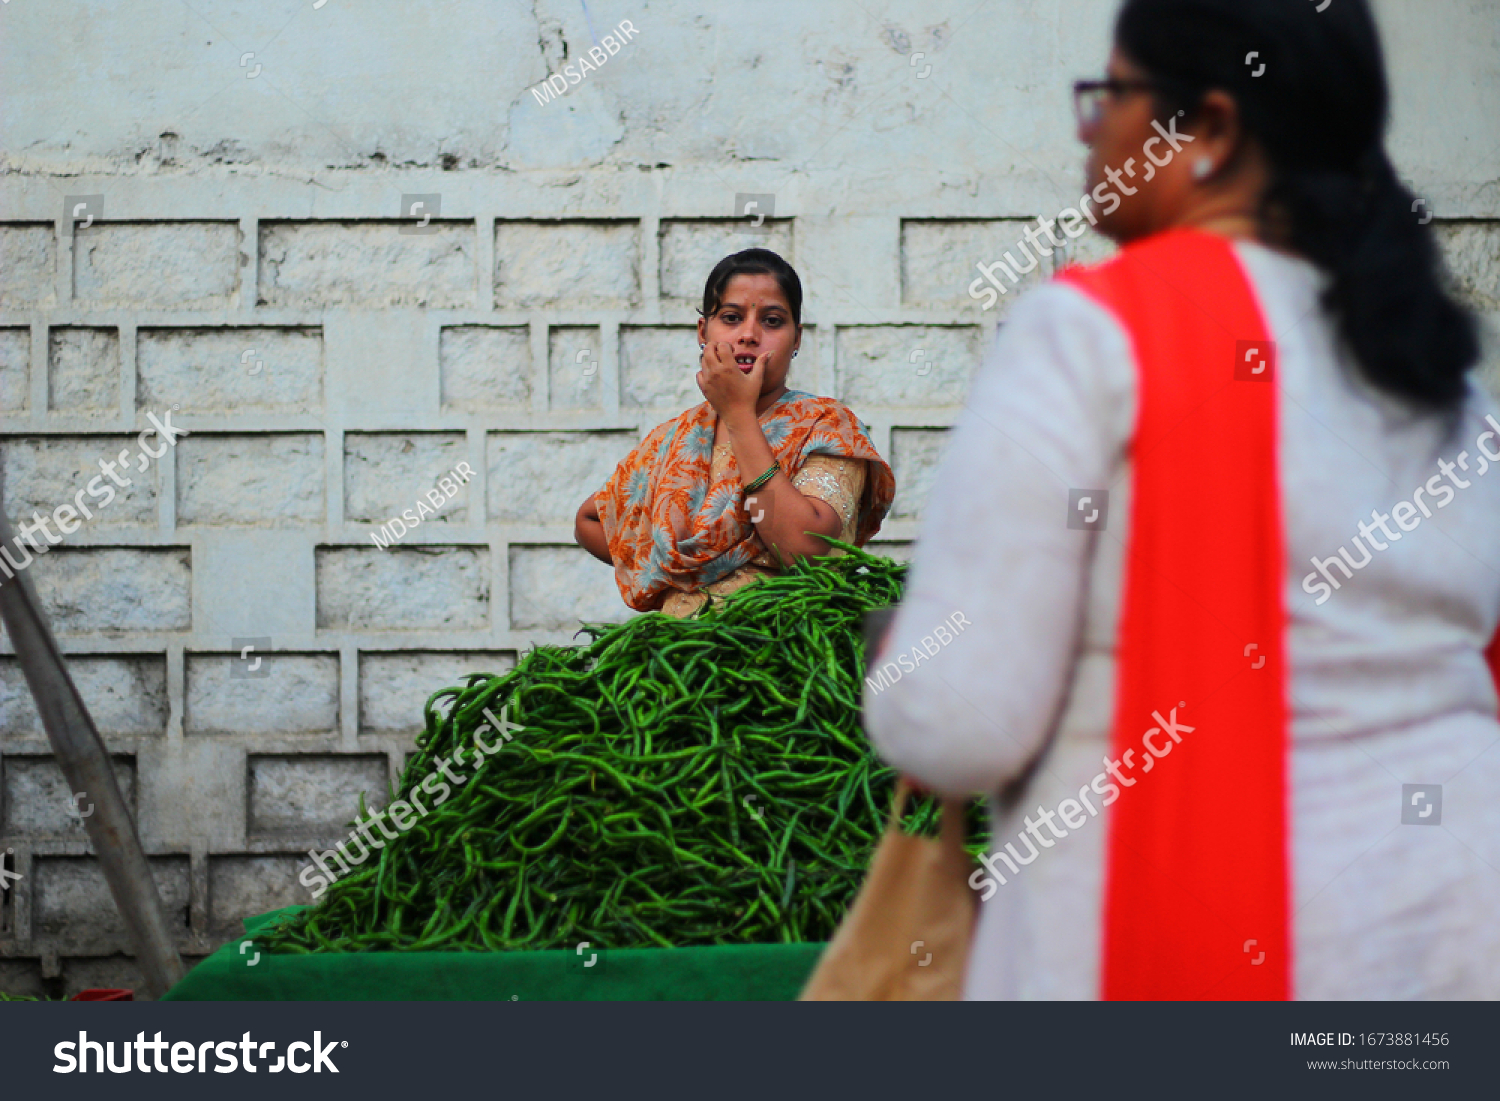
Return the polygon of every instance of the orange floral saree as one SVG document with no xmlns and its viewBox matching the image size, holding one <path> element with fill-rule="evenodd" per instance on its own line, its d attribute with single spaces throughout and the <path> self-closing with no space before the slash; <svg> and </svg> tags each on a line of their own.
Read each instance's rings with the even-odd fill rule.
<svg viewBox="0 0 1500 1101">
<path fill-rule="evenodd" d="M 658 610 L 672 592 L 691 592 L 722 579 L 766 551 L 742 507 L 743 481 L 732 455 L 719 471 L 711 469 L 717 414 L 707 401 L 654 428 L 616 469 L 595 499 L 623 600 L 638 611 Z M 819 453 L 869 461 L 854 543 L 861 546 L 878 531 L 894 497 L 894 473 L 874 447 L 867 428 L 848 407 L 833 399 L 790 389 L 757 418 L 773 453 L 787 474 L 795 473 L 810 455 Z"/>
</svg>

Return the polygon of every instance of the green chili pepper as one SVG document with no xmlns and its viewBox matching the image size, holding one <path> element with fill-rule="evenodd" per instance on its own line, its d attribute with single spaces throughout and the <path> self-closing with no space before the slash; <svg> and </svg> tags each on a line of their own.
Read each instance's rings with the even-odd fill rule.
<svg viewBox="0 0 1500 1101">
<path fill-rule="evenodd" d="M 831 935 L 855 891 L 882 830 L 894 774 L 873 756 L 858 726 L 863 670 L 862 615 L 899 600 L 906 566 L 830 539 L 844 554 L 801 561 L 721 599 L 690 620 L 645 612 L 617 625 L 584 624 L 585 643 L 529 649 L 504 675 L 473 673 L 424 701 L 421 732 L 392 795 L 421 807 L 419 820 L 368 862 L 330 885 L 316 905 L 259 932 L 256 943 L 268 952 L 465 951 L 571 948 L 581 939 L 613 947 L 824 940 Z M 462 749 L 465 778 L 439 803 L 422 785 Z M 476 735 L 493 745 L 488 716 L 503 713 L 524 728 L 488 757 L 477 750 Z M 930 832 L 936 818 L 930 801 L 916 800 L 902 828 Z"/>
</svg>

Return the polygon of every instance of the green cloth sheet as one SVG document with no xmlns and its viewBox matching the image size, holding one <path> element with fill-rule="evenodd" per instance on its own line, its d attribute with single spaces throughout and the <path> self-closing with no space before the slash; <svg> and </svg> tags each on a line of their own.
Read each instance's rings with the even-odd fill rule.
<svg viewBox="0 0 1500 1101">
<path fill-rule="evenodd" d="M 245 919 L 246 937 L 230 942 L 199 964 L 164 996 L 171 1000 L 795 1000 L 825 945 L 814 943 L 618 949 L 596 954 L 595 947 L 581 951 L 445 952 L 380 952 L 274 955 L 259 951 L 253 940 L 255 929 L 298 907 Z"/>
</svg>

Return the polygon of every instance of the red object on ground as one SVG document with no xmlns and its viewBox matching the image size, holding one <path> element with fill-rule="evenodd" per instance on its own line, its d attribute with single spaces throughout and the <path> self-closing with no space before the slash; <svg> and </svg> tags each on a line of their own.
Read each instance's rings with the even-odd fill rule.
<svg viewBox="0 0 1500 1101">
<path fill-rule="evenodd" d="M 73 996 L 69 1001 L 134 1001 L 133 990 L 127 989 L 102 988 L 84 990 Z"/>
</svg>

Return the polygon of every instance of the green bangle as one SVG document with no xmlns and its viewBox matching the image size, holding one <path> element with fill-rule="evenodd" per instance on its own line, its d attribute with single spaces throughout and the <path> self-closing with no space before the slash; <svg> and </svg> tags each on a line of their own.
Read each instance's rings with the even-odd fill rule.
<svg viewBox="0 0 1500 1101">
<path fill-rule="evenodd" d="M 780 466 L 779 461 L 773 461 L 772 466 L 760 476 L 744 487 L 744 491 L 748 493 L 752 492 L 767 482 L 774 477 L 776 473 L 780 472 Z"/>
</svg>

